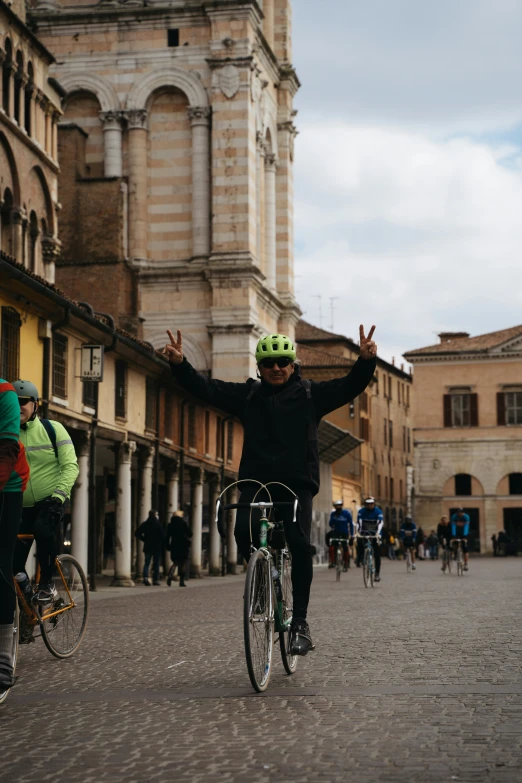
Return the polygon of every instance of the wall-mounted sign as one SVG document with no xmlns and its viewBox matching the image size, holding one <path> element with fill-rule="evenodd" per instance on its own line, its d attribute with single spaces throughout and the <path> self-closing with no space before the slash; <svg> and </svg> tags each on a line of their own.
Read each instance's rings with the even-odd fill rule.
<svg viewBox="0 0 522 783">
<path fill-rule="evenodd" d="M 81 348 L 81 364 L 80 377 L 82 381 L 94 381 L 99 382 L 103 381 L 104 345 L 83 345 Z"/>
</svg>

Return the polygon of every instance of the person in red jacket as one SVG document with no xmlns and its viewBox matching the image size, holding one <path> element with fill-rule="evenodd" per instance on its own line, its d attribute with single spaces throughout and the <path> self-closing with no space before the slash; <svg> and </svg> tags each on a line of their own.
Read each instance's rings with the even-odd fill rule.
<svg viewBox="0 0 522 783">
<path fill-rule="evenodd" d="M 13 622 L 16 603 L 16 595 L 13 583 L 13 554 L 21 517 L 23 494 L 30 474 L 23 445 L 19 442 L 20 424 L 20 409 L 16 393 L 12 385 L 0 378 L 0 698 L 14 684 L 13 655 L 14 626 Z"/>
</svg>

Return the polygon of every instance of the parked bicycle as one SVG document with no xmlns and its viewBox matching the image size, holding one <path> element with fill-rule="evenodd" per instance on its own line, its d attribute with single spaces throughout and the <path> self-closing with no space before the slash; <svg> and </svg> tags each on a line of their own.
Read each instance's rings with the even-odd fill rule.
<svg viewBox="0 0 522 783">
<path fill-rule="evenodd" d="M 375 539 L 380 543 L 380 536 L 377 536 L 369 534 L 357 534 L 357 537 L 364 539 L 363 575 L 363 579 L 365 587 L 374 586 L 375 567 L 372 540 Z"/>
<path fill-rule="evenodd" d="M 225 535 L 222 523 L 221 512 L 236 509 L 251 509 L 251 552 L 245 582 L 243 614 L 243 624 L 245 653 L 249 677 L 252 685 L 257 692 L 266 691 L 271 674 L 274 634 L 278 634 L 280 651 L 284 668 L 290 676 L 296 671 L 298 657 L 290 653 L 290 629 L 292 618 L 291 556 L 286 544 L 283 522 L 274 518 L 279 507 L 293 507 L 293 523 L 297 521 L 298 499 L 292 491 L 287 490 L 294 499 L 282 502 L 262 501 L 245 504 L 238 503 L 222 505 L 221 499 L 225 493 L 239 482 L 234 482 L 222 492 L 216 504 L 216 520 L 221 537 Z M 255 508 L 261 512 L 261 517 L 256 523 L 259 527 L 258 548 L 254 544 L 252 534 L 252 512 Z M 269 485 L 260 485 L 260 491 L 266 490 L 269 496 Z"/>
<path fill-rule="evenodd" d="M 56 575 L 53 580 L 58 595 L 50 604 L 39 605 L 34 602 L 36 595 L 36 587 L 40 580 L 40 570 L 39 566 L 27 592 L 23 591 L 15 578 L 14 585 L 17 595 L 13 640 L 13 652 L 14 670 L 17 662 L 19 644 L 31 644 L 41 635 L 48 650 L 57 658 L 68 658 L 76 652 L 80 645 L 86 629 L 89 611 L 89 594 L 86 576 L 79 562 L 71 555 L 63 554 L 56 557 L 55 562 Z M 18 535 L 19 539 L 33 540 L 32 534 Z M 8 696 L 8 690 L 0 695 L 0 704 Z"/>
</svg>

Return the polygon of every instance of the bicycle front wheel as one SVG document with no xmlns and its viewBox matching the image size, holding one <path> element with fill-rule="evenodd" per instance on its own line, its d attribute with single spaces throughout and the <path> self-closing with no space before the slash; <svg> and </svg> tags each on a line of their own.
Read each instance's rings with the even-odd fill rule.
<svg viewBox="0 0 522 783">
<path fill-rule="evenodd" d="M 338 547 L 337 551 L 336 560 L 336 581 L 340 581 L 343 564 L 342 549 L 341 547 Z"/>
<path fill-rule="evenodd" d="M 407 550 L 406 559 L 407 573 L 410 573 L 412 564 L 411 553 L 410 549 L 408 548 Z"/>
<path fill-rule="evenodd" d="M 366 550 L 364 555 L 363 566 L 363 580 L 366 587 L 373 586 L 373 577 L 372 558 L 369 552 Z"/>
<path fill-rule="evenodd" d="M 15 612 L 13 622 L 13 632 L 11 653 L 11 657 L 13 664 L 13 676 L 15 672 L 18 657 L 19 637 L 19 615 L 18 598 L 16 598 Z M 6 699 L 9 693 L 10 689 L 5 690 L 7 691 L 0 692 L 0 704 L 2 704 Z"/>
<path fill-rule="evenodd" d="M 66 658 L 71 656 L 79 647 L 86 629 L 89 611 L 89 595 L 86 577 L 82 567 L 76 559 L 70 555 L 65 554 L 57 557 L 57 567 L 58 573 L 54 578 L 54 585 L 58 594 L 52 605 L 40 607 L 40 615 L 42 636 L 45 644 L 50 652 L 58 658 Z"/>
<path fill-rule="evenodd" d="M 293 674 L 297 668 L 298 656 L 291 655 L 290 650 L 290 622 L 292 618 L 293 606 L 293 598 L 291 576 L 291 555 L 287 550 L 283 550 L 281 559 L 282 565 L 280 572 L 280 577 L 283 599 L 283 619 L 285 623 L 286 630 L 279 633 L 280 651 L 284 668 L 289 675 Z"/>
<path fill-rule="evenodd" d="M 253 687 L 258 692 L 262 692 L 267 688 L 270 677 L 273 647 L 273 635 L 274 617 L 272 599 L 272 581 L 270 567 L 270 561 L 260 549 L 252 554 L 248 565 L 244 595 L 244 636 L 245 652 L 249 677 Z"/>
</svg>

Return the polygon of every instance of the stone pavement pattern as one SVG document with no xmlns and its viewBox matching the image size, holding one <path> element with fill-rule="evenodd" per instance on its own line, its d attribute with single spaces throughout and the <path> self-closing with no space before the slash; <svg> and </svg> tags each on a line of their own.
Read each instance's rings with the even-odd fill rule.
<svg viewBox="0 0 522 783">
<path fill-rule="evenodd" d="M 301 661 L 294 676 L 285 675 L 277 649 L 269 691 L 255 696 L 248 680 L 242 645 L 242 577 L 205 579 L 182 590 L 177 586 L 95 594 L 86 639 L 75 657 L 61 662 L 51 657 L 41 641 L 21 648 L 18 684 L 0 711 L 0 780 L 4 783 L 62 782 L 189 783 L 271 783 L 275 781 L 423 781 L 492 781 L 509 783 L 522 780 L 522 559 L 474 560 L 466 577 L 442 576 L 439 563 L 422 562 L 415 574 L 406 575 L 404 563 L 383 562 L 383 581 L 371 591 L 364 588 L 361 571 L 352 567 L 336 585 L 334 573 L 321 567 L 315 570 L 310 619 L 317 651 Z"/>
</svg>

